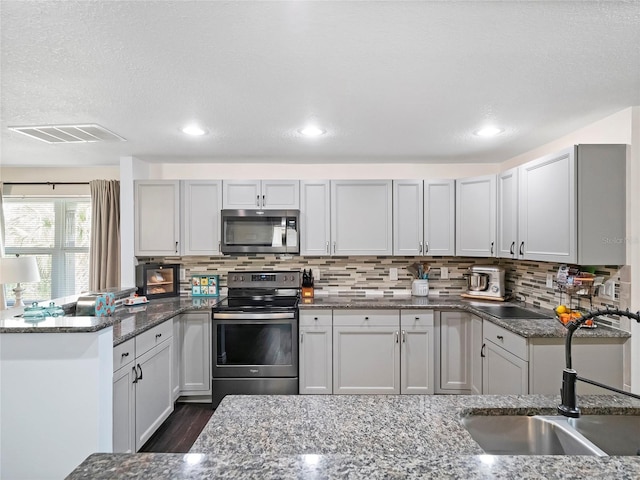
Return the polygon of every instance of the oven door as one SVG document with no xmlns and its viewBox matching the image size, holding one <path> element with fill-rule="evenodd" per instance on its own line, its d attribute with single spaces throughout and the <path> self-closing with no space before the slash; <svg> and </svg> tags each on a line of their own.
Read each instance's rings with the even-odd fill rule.
<svg viewBox="0 0 640 480">
<path fill-rule="evenodd" d="M 298 377 L 298 323 L 297 312 L 290 312 L 257 313 L 245 312 L 214 312 L 212 333 L 213 361 L 212 377 L 217 378 L 285 377 Z"/>
</svg>

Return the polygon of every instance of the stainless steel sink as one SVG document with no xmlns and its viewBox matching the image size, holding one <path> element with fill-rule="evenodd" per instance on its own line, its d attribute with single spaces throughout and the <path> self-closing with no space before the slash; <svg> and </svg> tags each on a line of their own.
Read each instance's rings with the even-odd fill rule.
<svg viewBox="0 0 640 480">
<path fill-rule="evenodd" d="M 551 314 L 548 314 L 532 311 L 528 309 L 520 307 L 516 305 L 484 305 L 472 304 L 474 308 L 495 317 L 502 319 L 549 319 L 553 317 Z"/>
<path fill-rule="evenodd" d="M 570 426 L 567 418 L 559 416 L 471 416 L 463 419 L 462 423 L 474 439 L 486 453 L 497 455 L 588 455 L 607 456 L 605 452 L 589 441 Z"/>
<path fill-rule="evenodd" d="M 624 415 L 585 415 L 578 418 L 568 420 L 569 425 L 573 427 L 581 434 L 609 455 L 640 455 L 640 416 Z"/>
</svg>

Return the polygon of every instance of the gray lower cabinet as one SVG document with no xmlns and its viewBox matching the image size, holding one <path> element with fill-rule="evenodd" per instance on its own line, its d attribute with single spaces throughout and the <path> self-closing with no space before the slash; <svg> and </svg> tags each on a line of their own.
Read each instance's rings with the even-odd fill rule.
<svg viewBox="0 0 640 480">
<path fill-rule="evenodd" d="M 483 319 L 475 315 L 471 315 L 471 381 L 471 394 L 483 394 L 483 361 L 485 354 L 484 350 L 485 346 L 483 334 Z"/>
<path fill-rule="evenodd" d="M 334 310 L 333 315 L 333 394 L 400 394 L 400 347 L 399 310 Z"/>
<path fill-rule="evenodd" d="M 458 311 L 440 311 L 436 316 L 435 321 L 436 357 L 437 361 L 436 372 L 436 393 L 469 394 L 471 390 L 472 373 L 471 369 L 472 361 L 471 340 L 472 336 L 471 323 L 472 315 L 466 312 Z"/>
<path fill-rule="evenodd" d="M 183 314 L 179 316 L 181 346 L 179 366 L 179 390 L 181 396 L 211 395 L 211 321 L 209 312 L 192 312 Z"/>
<path fill-rule="evenodd" d="M 434 314 L 432 310 L 402 310 L 401 315 L 401 326 L 400 389 L 402 394 L 431 394 L 435 392 L 434 377 Z"/>
<path fill-rule="evenodd" d="M 173 321 L 167 321 L 114 348 L 113 403 L 113 452 L 137 452 L 170 414 L 173 410 L 172 360 L 173 356 Z"/>
<path fill-rule="evenodd" d="M 528 347 L 526 339 L 490 322 L 486 322 L 483 326 L 484 334 L 483 382 L 482 393 L 487 394 L 529 394 L 529 374 Z"/>
<path fill-rule="evenodd" d="M 332 310 L 306 310 L 300 313 L 299 356 L 299 394 L 333 394 L 332 321 Z"/>
<path fill-rule="evenodd" d="M 138 375 L 135 363 L 134 340 L 132 339 L 114 348 L 113 398 L 113 452 L 122 453 L 135 453 L 135 381 Z"/>
</svg>

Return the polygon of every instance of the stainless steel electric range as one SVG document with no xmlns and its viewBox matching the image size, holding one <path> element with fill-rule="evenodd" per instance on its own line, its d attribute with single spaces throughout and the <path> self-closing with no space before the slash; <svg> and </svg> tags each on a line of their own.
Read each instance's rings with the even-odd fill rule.
<svg viewBox="0 0 640 480">
<path fill-rule="evenodd" d="M 227 280 L 228 296 L 213 308 L 212 313 L 212 405 L 215 409 L 225 395 L 232 394 L 298 394 L 298 308 L 301 280 L 299 271 L 250 271 L 246 272 L 230 272 Z"/>
</svg>

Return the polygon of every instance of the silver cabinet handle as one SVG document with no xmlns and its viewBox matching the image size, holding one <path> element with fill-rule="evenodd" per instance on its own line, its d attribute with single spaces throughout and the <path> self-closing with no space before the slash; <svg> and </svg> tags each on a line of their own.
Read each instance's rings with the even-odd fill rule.
<svg viewBox="0 0 640 480">
<path fill-rule="evenodd" d="M 423 252 L 423 243 L 421 240 L 419 243 L 419 253 L 422 254 Z"/>
<path fill-rule="evenodd" d="M 491 242 L 490 250 L 490 254 L 493 255 L 494 251 L 494 242 Z"/>
<path fill-rule="evenodd" d="M 333 244 L 333 253 L 336 253 L 336 241 L 334 241 Z"/>
<path fill-rule="evenodd" d="M 259 207 L 260 207 L 260 197 L 261 196 L 257 195 L 256 200 L 256 206 Z"/>
<path fill-rule="evenodd" d="M 160 338 L 162 335 L 163 334 L 159 333 L 155 335 L 156 340 Z"/>
<path fill-rule="evenodd" d="M 406 343 L 406 331 L 404 330 L 402 330 L 402 343 Z"/>
<path fill-rule="evenodd" d="M 301 332 L 300 335 L 300 343 L 303 343 L 303 332 Z"/>
<path fill-rule="evenodd" d="M 519 250 L 519 253 L 521 256 L 524 255 L 524 242 L 525 241 L 521 242 Z"/>
<path fill-rule="evenodd" d="M 142 369 L 139 363 L 138 362 L 137 367 L 139 371 L 139 375 L 138 380 L 142 380 L 143 378 L 143 374 Z"/>
<path fill-rule="evenodd" d="M 515 253 L 515 241 L 511 243 L 510 250 L 510 255 L 514 255 Z"/>
<path fill-rule="evenodd" d="M 265 207 L 266 207 L 266 202 L 265 195 L 262 195 L 262 206 Z"/>
<path fill-rule="evenodd" d="M 399 333 L 397 330 L 395 333 L 395 343 L 399 343 Z"/>
<path fill-rule="evenodd" d="M 329 242 L 328 240 L 326 243 L 326 253 L 328 254 L 330 253 Z"/>
<path fill-rule="evenodd" d="M 176 241 L 175 244 L 175 253 L 178 253 L 178 241 Z"/>
<path fill-rule="evenodd" d="M 428 253 L 429 251 L 429 243 L 427 242 L 425 242 L 425 253 Z"/>
<path fill-rule="evenodd" d="M 124 358 L 129 356 L 129 352 L 124 352 L 123 354 L 122 352 L 121 358 Z"/>
<path fill-rule="evenodd" d="M 483 344 L 481 348 L 480 356 L 483 358 L 487 356 L 485 354 L 484 352 L 486 345 L 487 344 Z"/>
<path fill-rule="evenodd" d="M 218 244 L 218 252 L 222 251 L 221 250 L 221 241 L 219 241 Z"/>
<path fill-rule="evenodd" d="M 505 340 L 503 339 L 505 338 L 501 335 L 497 335 L 497 339 L 501 341 Z"/>
<path fill-rule="evenodd" d="M 132 369 L 133 375 L 134 373 L 134 378 L 132 382 L 134 384 L 138 383 L 138 376 L 136 368 L 136 366 L 133 366 Z"/>
</svg>

